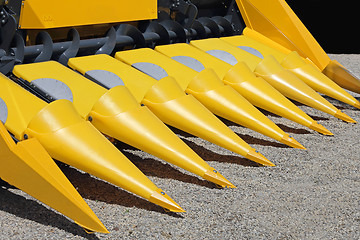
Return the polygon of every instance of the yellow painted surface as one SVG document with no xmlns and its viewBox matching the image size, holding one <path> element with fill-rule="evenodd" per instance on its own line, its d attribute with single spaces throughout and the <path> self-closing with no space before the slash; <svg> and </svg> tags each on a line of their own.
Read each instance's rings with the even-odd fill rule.
<svg viewBox="0 0 360 240">
<path fill-rule="evenodd" d="M 0 96 L 3 100 L 7 106 L 8 110 L 8 115 L 7 120 L 5 123 L 5 127 L 19 140 L 24 140 L 24 132 L 32 118 L 43 108 L 47 105 L 46 103 L 24 89 L 0 73 Z"/>
<path fill-rule="evenodd" d="M 291 99 L 295 100 L 309 106 L 332 115 L 336 115 L 334 114 L 339 110 L 311 88 L 305 83 L 298 78 L 293 74 L 285 69 L 271 56 L 266 56 L 262 61 L 255 70 L 255 73 L 260 76 L 271 84 L 275 88 L 284 95 Z"/>
<path fill-rule="evenodd" d="M 146 93 L 157 81 L 145 74 L 138 71 L 130 66 L 107 55 L 99 54 L 101 55 L 93 55 L 82 57 L 78 57 L 70 59 L 68 63 L 68 66 L 84 75 L 87 71 L 94 70 L 104 70 L 109 71 L 117 75 L 124 82 L 126 86 L 134 96 L 139 103 L 141 102 L 143 98 Z"/>
<path fill-rule="evenodd" d="M 120 187 L 144 198 L 150 201 L 153 194 L 160 190 L 154 184 L 92 125 L 83 119 L 74 107 L 73 103 L 67 100 L 61 99 L 45 105 L 30 121 L 25 132 L 31 138 L 36 138 L 45 148 L 51 157 L 82 170 Z M 36 64 L 23 65 L 19 65 L 16 71 L 16 75 L 21 76 L 28 81 L 33 78 L 41 78 L 41 69 L 46 75 L 53 71 L 61 76 L 69 77 L 63 74 L 61 68 L 71 72 L 71 70 L 67 69 L 55 62 L 37 64 L 37 72 L 30 66 Z M 167 208 L 171 211 L 184 211 L 174 202 L 169 205 L 169 198 L 164 197 L 156 200 L 156 203 Z M 97 91 L 88 90 L 93 93 L 97 93 Z M 20 66 L 26 66 L 31 68 L 24 68 Z M 106 89 L 99 90 L 106 92 Z M 29 104 L 33 104 L 29 99 Z M 48 67 L 49 72 L 45 71 Z M 82 78 L 82 76 L 74 73 Z M 92 101 L 90 97 L 88 101 Z M 20 88 L 19 86 L 14 86 Z"/>
<path fill-rule="evenodd" d="M 72 219 L 81 226 L 89 230 L 98 232 L 109 233 L 105 227 L 96 216 L 58 167 L 40 143 L 34 138 L 23 141 L 16 144 L 10 136 L 8 132 L 0 121 L 0 177 L 7 182 L 11 184 Z"/>
<path fill-rule="evenodd" d="M 252 29 L 292 51 L 297 51 L 302 57 L 311 59 L 322 71 L 329 63 L 331 61 L 325 52 L 307 29 L 284 0 L 236 0 L 238 6 L 240 10 L 247 27 Z"/>
<path fill-rule="evenodd" d="M 263 43 L 252 38 L 244 35 L 236 35 L 238 36 L 222 37 L 221 40 L 236 47 L 243 46 L 250 47 L 255 49 L 261 53 L 263 57 L 265 57 L 269 55 L 272 55 L 277 61 L 281 62 L 287 54 L 291 52 L 291 51 L 287 49 L 284 52 L 273 46 L 271 48 L 269 45 L 263 44 Z M 256 63 L 256 66 L 261 60 L 258 56 L 257 59 L 256 59 L 252 57 L 253 61 L 251 61 Z M 256 68 L 255 67 L 253 68 L 252 69 L 253 65 L 251 65 L 252 70 Z M 281 45 L 277 44 L 277 46 L 283 47 Z M 237 48 L 240 50 L 245 51 L 239 48 Z M 251 28 L 250 31 L 252 31 Z M 236 53 L 238 52 L 237 50 Z"/>
<path fill-rule="evenodd" d="M 157 18 L 157 0 L 151 0 L 124 1 L 112 0 L 78 0 L 74 1 L 70 0 L 55 1 L 33 0 L 24 0 L 21 8 L 20 17 L 20 28 L 25 29 L 42 29 L 51 28 L 70 27 L 84 25 L 111 23 L 144 20 Z"/>
<path fill-rule="evenodd" d="M 194 96 L 215 114 L 232 121 L 277 140 L 281 141 L 286 135 L 281 129 L 264 115 L 245 98 L 233 89 L 231 85 L 225 86 L 223 82 L 219 79 L 217 75 L 222 79 L 233 66 L 212 56 L 197 48 L 195 48 L 188 44 L 175 44 L 173 45 L 165 45 L 156 47 L 155 50 L 161 52 L 169 57 L 184 56 L 195 59 L 201 63 L 205 68 L 193 78 L 186 91 Z M 175 77 L 182 75 L 179 71 Z M 252 76 L 251 72 L 247 72 Z M 214 73 L 215 70 L 217 74 Z"/>
<path fill-rule="evenodd" d="M 145 107 L 141 107 L 126 87 L 121 85 L 114 87 L 109 90 L 89 80 L 68 68 L 56 62 L 46 62 L 42 63 L 29 64 L 27 68 L 18 68 L 17 71 L 23 78 L 29 81 L 35 78 L 53 78 L 66 84 L 71 90 L 73 95 L 75 108 L 82 113 L 82 117 L 86 119 L 90 116 L 92 120 L 92 124 L 103 133 L 156 156 L 169 162 L 201 176 L 211 167 L 194 152 L 184 143 L 153 114 Z M 122 63 L 117 60 L 105 55 L 94 56 L 100 64 L 100 62 L 107 66 L 107 70 L 118 69 L 107 64 L 102 59 L 111 58 L 115 63 L 132 68 L 127 65 Z M 74 61 L 71 64 L 89 67 L 92 66 L 93 61 L 87 61 L 82 57 L 80 62 Z M 28 74 L 31 68 L 38 74 L 32 75 Z"/>
<path fill-rule="evenodd" d="M 191 41 L 190 44 L 191 45 L 206 52 L 208 51 L 215 50 L 219 50 L 227 52 L 231 54 L 236 58 L 237 62 L 242 62 L 246 63 L 251 70 L 254 70 L 256 66 L 261 60 L 260 58 L 246 51 L 239 48 L 234 48 L 234 46 L 218 38 L 210 38 L 212 39 L 195 40 Z M 223 78 L 224 74 L 218 71 L 220 70 L 216 70 L 220 78 Z M 243 35 L 239 36 L 226 37 L 230 39 L 235 38 L 242 37 Z M 226 73 L 229 69 L 229 67 L 227 67 L 222 71 Z M 212 68 L 217 69 L 220 67 L 217 67 L 216 62 Z M 208 66 L 210 65 L 205 64 Z"/>
<path fill-rule="evenodd" d="M 177 62 L 164 55 L 157 52 L 149 48 L 142 48 L 133 50 L 117 52 L 115 56 L 118 59 L 130 65 L 140 62 L 149 62 L 157 65 L 163 68 L 167 73 L 170 76 L 176 77 L 177 82 L 184 91 L 188 85 L 197 74 L 196 71 L 183 65 L 183 64 Z M 181 72 L 181 74 L 178 73 Z"/>
<path fill-rule="evenodd" d="M 296 52 L 292 52 L 284 58 L 281 65 L 290 71 L 312 88 L 317 91 L 338 100 L 346 103 L 355 107 L 359 107 L 360 105 L 359 101 L 357 100 L 338 85 L 321 72 L 316 68 L 310 64 L 306 64 L 300 56 Z"/>
<path fill-rule="evenodd" d="M 57 62 L 53 61 L 47 61 L 49 62 L 44 62 L 28 64 L 22 64 L 15 67 L 13 72 L 16 76 L 26 80 L 26 81 L 31 82 L 37 79 L 46 78 L 50 78 L 58 80 L 65 83 L 70 89 L 72 93 L 73 97 L 73 102 L 74 106 L 79 113 L 85 119 L 91 110 L 94 105 L 102 95 L 106 93 L 106 89 L 92 82 L 87 80 L 82 76 L 64 66 Z"/>
</svg>

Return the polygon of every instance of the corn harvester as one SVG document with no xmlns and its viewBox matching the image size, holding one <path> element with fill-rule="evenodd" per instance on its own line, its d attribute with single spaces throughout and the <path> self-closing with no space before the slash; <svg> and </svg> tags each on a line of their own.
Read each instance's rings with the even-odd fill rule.
<svg viewBox="0 0 360 240">
<path fill-rule="evenodd" d="M 324 135 L 334 135 L 294 104 L 293 100 L 351 123 L 355 121 L 322 97 L 320 93 L 358 108 L 360 103 L 343 88 L 360 94 L 360 81 L 335 60 L 331 60 L 284 0 L 142 0 L 134 1 L 96 0 L 60 1 L 28 0 L 1 0 L 0 8 L 0 178 L 20 189 L 73 220 L 88 232 L 109 232 L 75 189 L 53 160 L 61 162 L 88 173 L 173 212 L 184 212 L 181 206 L 145 176 L 113 143 L 119 141 L 146 152 L 192 173 L 222 188 L 236 188 L 233 184 L 206 162 L 177 136 L 168 126 L 176 128 L 222 147 L 264 166 L 274 166 L 277 159 L 268 159 L 244 141 L 216 116 L 229 120 L 294 148 L 307 149 L 302 144 L 286 133 L 262 113 L 259 108 L 288 119 Z"/>
</svg>

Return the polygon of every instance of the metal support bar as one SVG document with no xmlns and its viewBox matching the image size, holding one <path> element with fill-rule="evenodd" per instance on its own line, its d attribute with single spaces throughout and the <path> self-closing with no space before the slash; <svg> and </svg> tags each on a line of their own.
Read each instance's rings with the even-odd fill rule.
<svg viewBox="0 0 360 240">
<path fill-rule="evenodd" d="M 177 42 L 187 42 L 193 39 L 199 39 L 211 36 L 230 35 L 231 33 L 224 29 L 224 22 L 228 20 L 224 18 L 216 23 L 213 20 L 204 18 L 199 21 L 195 20 L 193 24 L 193 28 L 185 28 L 175 21 L 167 20 L 160 22 L 151 22 L 146 30 L 142 33 L 134 26 L 126 24 L 121 24 L 116 27 L 116 34 L 113 29 L 107 36 L 99 38 L 78 40 L 76 44 L 77 52 L 77 56 L 91 55 L 103 52 L 101 49 L 105 49 L 106 45 L 106 53 L 120 50 L 127 46 L 142 47 L 153 47 L 160 44 L 167 44 Z M 32 62 L 41 55 L 51 56 L 51 59 L 58 59 L 60 55 L 70 48 L 74 48 L 74 44 L 73 40 L 54 43 L 52 41 L 41 42 L 49 39 L 44 37 L 49 34 L 40 33 L 39 35 L 43 35 L 40 39 L 41 44 L 29 46 L 16 46 L 10 49 L 10 52 L 16 52 L 17 48 L 23 48 L 22 54 L 24 55 L 17 58 L 22 59 L 24 63 Z M 13 69 L 5 68 L 8 70 L 2 72 L 6 74 Z M 0 61 L 0 68 L 2 63 Z"/>
</svg>

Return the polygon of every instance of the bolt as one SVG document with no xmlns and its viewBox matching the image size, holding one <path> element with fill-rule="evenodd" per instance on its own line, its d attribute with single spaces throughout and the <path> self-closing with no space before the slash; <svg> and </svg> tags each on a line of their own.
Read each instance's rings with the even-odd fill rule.
<svg viewBox="0 0 360 240">
<path fill-rule="evenodd" d="M 28 139 L 28 135 L 26 134 L 24 134 L 24 139 L 27 140 Z"/>
<path fill-rule="evenodd" d="M 89 116 L 88 119 L 90 122 L 93 120 L 92 116 Z"/>
</svg>

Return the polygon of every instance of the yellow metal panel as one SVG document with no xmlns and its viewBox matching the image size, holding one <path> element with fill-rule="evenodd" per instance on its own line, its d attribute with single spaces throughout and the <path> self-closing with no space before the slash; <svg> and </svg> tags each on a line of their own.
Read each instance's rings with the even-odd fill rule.
<svg viewBox="0 0 360 240">
<path fill-rule="evenodd" d="M 0 177 L 10 184 L 15 186 L 65 215 L 71 218 L 77 223 L 87 229 L 100 232 L 109 233 L 99 220 L 55 163 L 40 143 L 34 138 L 23 141 L 16 144 L 13 140 L 4 126 L 0 123 Z"/>
<path fill-rule="evenodd" d="M 190 57 L 198 61 L 206 68 L 210 68 L 214 70 L 218 76 L 222 79 L 226 73 L 232 66 L 229 64 L 198 49 L 188 44 L 184 43 L 177 43 L 179 44 L 165 45 L 156 47 L 155 50 L 171 58 L 178 56 L 183 56 Z M 211 40 L 212 39 L 206 39 Z"/>
<path fill-rule="evenodd" d="M 141 49 L 137 49 L 129 51 L 125 51 L 117 52 L 115 56 L 118 59 L 130 65 L 139 62 L 149 62 L 157 65 L 166 70 L 167 74 L 170 76 L 176 76 L 176 81 L 184 91 L 185 90 L 194 77 L 198 74 L 196 71 L 172 59 L 149 48 L 143 48 Z M 139 60 L 141 55 L 141 61 Z M 183 74 L 179 74 L 180 71 Z"/>
<path fill-rule="evenodd" d="M 20 28 L 27 29 L 37 29 L 54 28 L 98 24 L 119 22 L 143 20 L 148 19 L 153 19 L 157 17 L 157 0 L 151 0 L 124 1 L 112 0 L 75 0 L 50 1 L 38 0 L 27 0 L 23 2 L 20 14 Z"/>
<path fill-rule="evenodd" d="M 85 79 L 80 75 L 74 72 L 63 66 L 60 63 L 53 61 L 39 63 L 25 64 L 16 66 L 13 71 L 15 75 L 24 79 L 30 82 L 37 79 L 44 78 L 48 78 L 57 79 L 61 76 L 61 81 L 63 81 L 71 90 L 73 94 L 73 103 L 76 109 L 83 118 L 85 118 L 91 110 L 94 105 L 100 97 L 106 93 L 106 89 L 92 82 Z"/>
<path fill-rule="evenodd" d="M 283 139 L 290 139 L 286 134 L 251 104 L 241 95 L 228 85 L 227 89 L 223 87 L 224 85 L 216 75 L 217 72 L 221 80 L 233 66 L 187 44 L 180 43 L 178 44 L 158 46 L 154 49 L 172 58 L 178 56 L 185 56 L 195 59 L 204 65 L 205 69 L 200 72 L 190 83 L 187 88 L 186 92 L 193 95 L 215 114 L 268 136 L 286 144 L 290 142 Z M 296 144 L 290 144 L 291 146 L 305 149 L 302 145 L 296 142 Z M 215 88 L 218 95 L 215 99 Z M 217 79 L 219 85 L 214 85 Z M 212 96 L 208 95 L 210 91 Z M 217 39 L 221 44 L 222 41 Z M 215 70 L 210 72 L 210 69 Z M 222 86 L 219 83 L 221 82 Z"/>
<path fill-rule="evenodd" d="M 0 77 L 0 86 L 5 86 L 4 93 L 9 92 L 15 95 L 11 95 L 1 94 L 3 88 L 0 88 L 0 97 L 7 103 L 9 99 L 22 99 L 21 110 L 26 112 L 26 108 L 32 109 L 31 113 L 26 115 L 27 122 L 25 132 L 30 138 L 36 138 L 44 147 L 51 157 L 89 173 L 102 179 L 136 194 L 171 211 L 184 212 L 168 195 L 160 194 L 162 190 L 158 188 L 134 165 L 99 132 L 88 122 L 80 117 L 70 101 L 62 99 L 46 104 L 17 85 L 4 77 Z M 28 72 L 38 72 L 42 69 L 31 68 L 36 64 L 29 64 L 30 68 L 25 70 L 25 68 L 17 68 L 15 72 L 24 72 L 25 76 L 34 77 L 38 75 L 34 74 L 28 74 Z M 52 71 L 56 74 L 62 75 L 63 73 L 50 64 L 43 65 L 43 71 L 50 75 L 47 71 Z M 10 101 L 10 110 L 19 107 Z M 6 124 L 10 122 L 8 117 Z M 37 104 L 38 100 L 42 104 Z"/>
<path fill-rule="evenodd" d="M 212 38 L 210 39 L 199 40 L 191 41 L 190 43 L 191 45 L 204 51 L 219 50 L 227 52 L 231 54 L 235 59 L 236 57 L 237 62 L 244 62 L 248 65 L 251 70 L 254 70 L 256 66 L 261 60 L 260 58 L 246 51 L 239 48 L 234 48 L 234 46 L 223 41 L 217 38 Z M 241 36 L 233 36 L 234 38 L 239 37 L 243 37 L 243 35 Z M 221 78 L 222 75 L 218 73 Z M 238 54 L 234 54 L 235 51 Z"/>
<path fill-rule="evenodd" d="M 256 31 L 287 48 L 293 51 L 297 51 L 302 57 L 311 59 L 322 71 L 330 61 L 330 60 L 324 51 L 314 38 L 284 0 L 236 0 L 247 27 L 248 27 Z"/>
<path fill-rule="evenodd" d="M 255 46 L 249 43 L 258 43 L 242 35 L 240 36 L 221 38 L 225 40 L 227 39 L 234 43 L 235 47 L 222 40 L 216 38 L 201 40 L 191 41 L 191 44 L 205 51 L 214 50 L 219 50 L 224 51 L 232 55 L 237 61 L 232 63 L 234 65 L 231 69 L 227 71 L 225 77 L 223 77 L 223 82 L 232 87 L 242 95 L 250 102 L 256 106 L 264 109 L 268 111 L 284 117 L 327 135 L 332 135 L 330 132 L 316 122 L 304 112 L 275 89 L 268 83 L 260 77 L 256 77 L 252 71 L 253 71 L 262 59 L 235 46 L 248 46 L 252 47 Z M 272 51 L 260 51 L 264 56 L 269 55 Z M 283 56 L 287 56 L 279 52 L 279 55 Z M 251 68 L 246 66 L 244 62 Z"/>
<path fill-rule="evenodd" d="M 0 98 L 4 101 L 7 106 L 8 112 L 8 117 L 4 125 L 17 139 L 22 140 L 24 132 L 32 118 L 44 107 L 47 105 L 46 103 L 19 86 L 15 83 L 2 74 L 0 72 Z"/>
<path fill-rule="evenodd" d="M 146 93 L 157 81 L 146 74 L 142 73 L 126 64 L 119 61 L 107 55 L 100 54 L 102 55 L 94 55 L 82 57 L 73 58 L 69 60 L 68 64 L 71 68 L 75 69 L 82 74 L 85 75 L 86 72 L 92 70 L 105 70 L 113 73 L 120 77 L 135 98 L 140 103 L 144 97 Z"/>
<path fill-rule="evenodd" d="M 316 91 L 317 91 L 338 100 L 346 103 L 355 107 L 360 108 L 360 103 L 352 96 L 348 93 L 342 88 L 333 81 L 323 74 L 316 68 L 312 65 L 308 64 L 301 58 L 297 52 L 292 52 L 284 58 L 284 60 L 281 65 L 296 75 L 300 79 Z"/>
<path fill-rule="evenodd" d="M 176 79 L 168 76 L 161 79 L 146 93 L 142 103 L 150 108 L 163 122 L 223 147 L 248 158 L 253 161 L 262 162 L 268 161 L 262 155 L 258 153 L 245 142 L 218 119 L 206 108 L 191 95 L 187 95 L 183 92 L 198 73 L 195 71 L 153 50 L 147 48 L 117 52 L 115 55 L 116 59 L 125 62 L 130 65 L 140 61 L 153 63 L 165 68 L 167 73 L 171 76 L 173 72 L 177 76 L 181 74 L 176 74 L 178 68 L 182 74 Z"/>
</svg>

